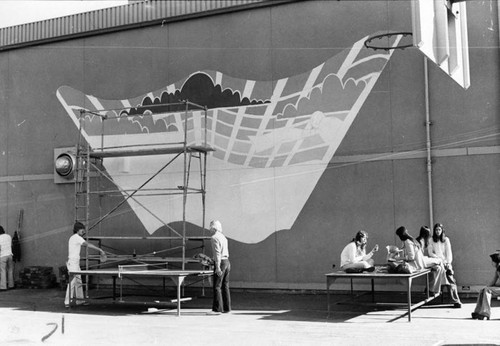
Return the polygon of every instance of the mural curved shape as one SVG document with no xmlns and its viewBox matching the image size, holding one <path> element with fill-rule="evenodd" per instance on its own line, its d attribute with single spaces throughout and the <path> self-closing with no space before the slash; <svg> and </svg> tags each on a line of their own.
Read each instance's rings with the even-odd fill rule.
<svg viewBox="0 0 500 346">
<path fill-rule="evenodd" d="M 209 107 L 206 125 L 207 141 L 216 151 L 208 158 L 206 218 L 222 220 L 226 235 L 235 240 L 246 243 L 257 243 L 279 230 L 290 229 L 337 149 L 390 58 L 393 50 L 372 50 L 364 47 L 365 38 L 308 72 L 274 81 L 257 81 L 237 79 L 216 71 L 198 71 L 178 82 L 134 98 L 118 100 L 103 100 L 66 86 L 58 88 L 57 97 L 77 127 L 81 109 L 117 118 L 106 122 L 103 130 L 100 117 L 89 114 L 84 119 L 83 134 L 92 148 L 101 147 L 101 133 L 104 131 L 105 146 L 138 145 L 160 145 L 166 142 L 183 142 L 184 110 L 173 106 L 161 108 L 163 104 L 185 99 Z M 127 202 L 151 235 L 162 226 L 171 222 L 182 220 L 182 196 L 158 196 L 145 192 L 143 196 L 137 196 Z M 116 185 L 125 190 L 137 188 L 170 159 L 156 156 L 105 158 L 104 165 Z M 205 128 L 203 111 L 192 111 L 187 121 L 187 137 L 189 145 L 202 144 Z M 167 171 L 155 177 L 146 187 L 173 186 L 182 185 L 182 164 L 175 165 Z M 201 204 L 188 202 L 186 217 L 188 221 L 201 226 Z M 192 176 L 192 186 L 198 186 L 200 178 Z M 393 45 L 397 45 L 401 37 L 394 37 Z"/>
</svg>

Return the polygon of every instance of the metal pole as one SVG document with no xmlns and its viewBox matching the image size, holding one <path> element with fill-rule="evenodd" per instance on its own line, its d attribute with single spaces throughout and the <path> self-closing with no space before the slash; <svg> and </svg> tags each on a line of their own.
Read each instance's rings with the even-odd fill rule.
<svg viewBox="0 0 500 346">
<path fill-rule="evenodd" d="M 208 111 L 208 109 L 205 105 L 204 110 L 204 122 L 205 120 L 204 129 L 204 145 L 207 146 L 207 121 L 208 115 L 207 117 Z"/>
<path fill-rule="evenodd" d="M 200 166 L 201 176 L 200 183 L 201 181 L 202 205 L 202 253 L 205 254 L 205 238 L 206 212 L 206 180 L 207 160 L 207 156 L 208 152 L 205 151 L 199 154 L 203 156 L 203 160 L 200 156 Z M 208 110 L 206 106 L 204 108 L 204 146 L 207 147 L 207 118 Z M 202 296 L 205 296 L 205 276 L 203 276 L 202 287 Z"/>
<path fill-rule="evenodd" d="M 184 124 L 184 168 L 183 191 L 183 214 L 182 247 L 182 270 L 186 269 L 185 268 L 185 264 L 186 230 L 186 213 L 187 191 L 187 150 L 187 133 L 188 111 L 189 107 L 188 100 L 186 100 L 186 106 Z"/>
<path fill-rule="evenodd" d="M 425 123 L 426 129 L 426 146 L 427 156 L 426 163 L 427 169 L 428 191 L 428 199 L 430 227 L 432 228 L 433 224 L 433 196 L 432 163 L 432 151 L 430 126 L 432 125 L 430 118 L 429 92 L 428 69 L 428 59 L 424 57 L 424 68 L 425 90 L 425 113 L 426 119 Z"/>
<path fill-rule="evenodd" d="M 81 177 L 80 175 L 82 162 L 81 157 L 81 146 L 83 121 L 82 121 L 84 110 L 81 109 L 79 119 L 79 128 L 78 139 L 76 145 L 76 154 L 75 152 L 76 157 L 75 178 L 75 211 L 74 222 L 79 221 L 79 212 L 78 214 L 80 196 L 79 198 L 79 192 L 81 192 Z"/>
<path fill-rule="evenodd" d="M 104 126 L 105 119 L 104 115 L 102 118 L 101 116 L 101 151 L 105 150 L 104 149 L 104 130 L 105 124 Z"/>
</svg>

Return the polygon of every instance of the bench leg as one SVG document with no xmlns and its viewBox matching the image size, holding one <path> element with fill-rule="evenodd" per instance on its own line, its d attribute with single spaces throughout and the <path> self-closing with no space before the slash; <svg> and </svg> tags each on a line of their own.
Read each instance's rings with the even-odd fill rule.
<svg viewBox="0 0 500 346">
<path fill-rule="evenodd" d="M 411 292 L 412 282 L 412 278 L 408 278 L 408 289 L 407 293 L 408 307 L 408 321 L 411 322 Z"/>
<path fill-rule="evenodd" d="M 327 289 L 327 305 L 328 317 L 330 313 L 330 286 L 335 282 L 336 278 L 327 277 L 326 279 Z"/>
</svg>

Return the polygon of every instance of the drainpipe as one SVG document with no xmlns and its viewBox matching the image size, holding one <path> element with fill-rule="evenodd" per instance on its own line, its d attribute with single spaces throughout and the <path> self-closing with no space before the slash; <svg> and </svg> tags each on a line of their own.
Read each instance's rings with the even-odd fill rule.
<svg viewBox="0 0 500 346">
<path fill-rule="evenodd" d="M 431 138 L 430 127 L 432 124 L 430 120 L 429 93 L 428 68 L 428 59 L 424 56 L 424 69 L 425 91 L 425 113 L 426 121 L 425 119 L 426 135 L 426 148 L 427 156 L 426 163 L 427 169 L 428 191 L 428 195 L 429 217 L 430 222 L 429 226 L 432 230 L 433 224 L 433 200 L 432 177 L 432 167 L 431 144 Z"/>
<path fill-rule="evenodd" d="M 497 24 L 499 24 L 500 26 L 500 3 L 497 2 L 497 13 L 498 11 Z M 500 42 L 500 31 L 499 33 L 499 44 Z"/>
</svg>

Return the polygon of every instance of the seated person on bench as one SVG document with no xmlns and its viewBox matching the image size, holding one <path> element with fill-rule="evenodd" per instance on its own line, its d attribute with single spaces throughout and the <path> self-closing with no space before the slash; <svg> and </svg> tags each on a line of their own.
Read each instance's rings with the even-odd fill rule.
<svg viewBox="0 0 500 346">
<path fill-rule="evenodd" d="M 341 269 L 349 273 L 368 271 L 371 272 L 375 269 L 374 265 L 374 261 L 372 258 L 373 254 L 378 251 L 378 245 L 375 245 L 373 249 L 367 254 L 366 251 L 366 246 L 368 237 L 367 232 L 361 230 L 357 232 L 357 233 L 350 243 L 346 245 L 341 254 Z"/>
<path fill-rule="evenodd" d="M 498 286 L 496 282 L 500 280 L 500 250 L 496 250 L 498 251 L 490 255 L 491 261 L 492 259 L 491 265 L 495 268 L 494 277 L 489 285 L 481 289 L 479 294 L 474 312 L 471 314 L 473 319 L 484 320 L 485 318 L 489 321 L 491 314 L 491 301 L 492 297 L 500 297 L 500 282 Z"/>
</svg>

